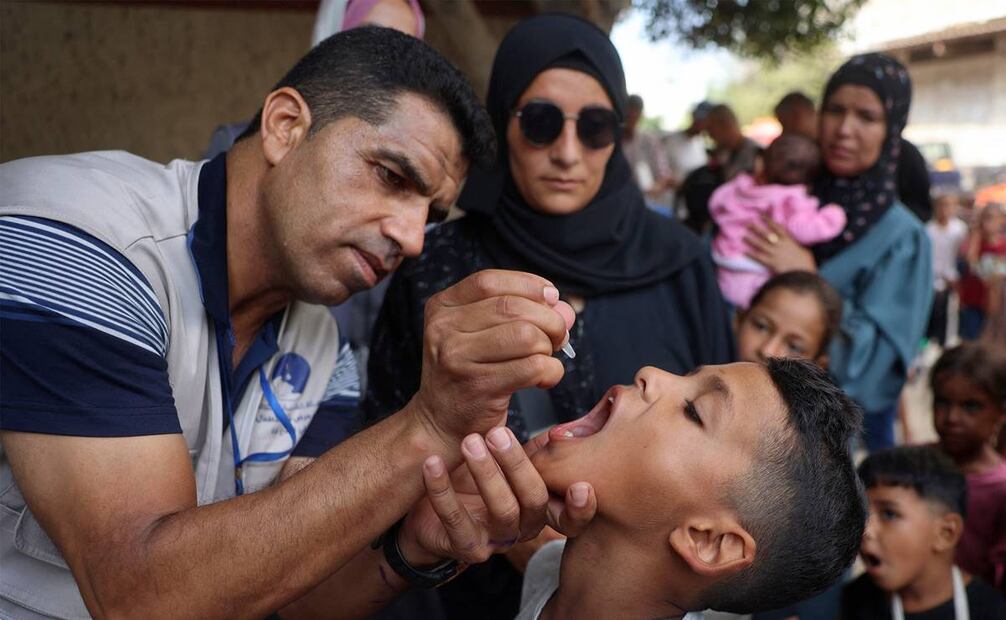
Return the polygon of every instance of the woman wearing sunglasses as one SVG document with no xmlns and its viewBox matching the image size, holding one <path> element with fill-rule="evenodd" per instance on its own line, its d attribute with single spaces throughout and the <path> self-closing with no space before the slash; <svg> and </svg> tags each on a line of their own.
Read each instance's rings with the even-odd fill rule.
<svg viewBox="0 0 1006 620">
<path fill-rule="evenodd" d="M 639 367 L 650 364 L 675 373 L 686 373 L 698 365 L 729 362 L 734 356 L 727 316 L 710 262 L 698 240 L 677 223 L 647 209 L 619 145 L 627 98 L 620 57 L 606 35 L 592 24 L 573 16 L 545 15 L 521 22 L 508 33 L 496 54 L 486 104 L 497 131 L 499 154 L 497 166 L 491 171 L 472 170 L 458 204 L 467 214 L 428 233 L 423 256 L 404 264 L 393 278 L 373 336 L 364 411 L 370 422 L 395 412 L 412 397 L 419 386 L 424 304 L 430 296 L 480 269 L 499 268 L 533 272 L 549 279 L 579 311 L 569 337 L 577 357 L 565 360 L 566 375 L 554 389 L 519 391 L 512 400 L 508 424 L 522 441 L 539 428 L 584 415 L 612 384 L 630 383 Z M 519 602 L 519 577 L 501 561 L 471 571 L 439 590 L 456 617 L 513 618 Z"/>
</svg>

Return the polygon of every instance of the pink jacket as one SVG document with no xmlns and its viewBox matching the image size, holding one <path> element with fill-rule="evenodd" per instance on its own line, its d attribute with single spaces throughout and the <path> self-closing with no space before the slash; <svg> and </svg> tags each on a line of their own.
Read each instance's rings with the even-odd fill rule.
<svg viewBox="0 0 1006 620">
<path fill-rule="evenodd" d="M 832 239 L 842 231 L 846 224 L 846 215 L 843 209 L 836 205 L 827 205 L 819 209 L 819 200 L 808 194 L 805 185 L 757 185 L 749 174 L 740 174 L 733 180 L 719 187 L 713 194 L 709 202 L 710 214 L 720 229 L 713 243 L 713 252 L 722 257 L 743 257 L 749 248 L 743 240 L 750 224 L 760 224 L 764 214 L 779 223 L 801 244 L 810 245 Z"/>
</svg>

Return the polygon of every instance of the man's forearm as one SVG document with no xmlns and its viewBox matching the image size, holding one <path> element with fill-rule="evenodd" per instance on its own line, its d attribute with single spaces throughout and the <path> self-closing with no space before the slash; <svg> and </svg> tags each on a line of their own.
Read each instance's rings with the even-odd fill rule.
<svg viewBox="0 0 1006 620">
<path fill-rule="evenodd" d="M 432 453 L 444 454 L 446 448 L 408 415 L 395 415 L 332 449 L 299 474 L 260 492 L 173 514 L 152 525 L 140 543 L 115 556 L 107 571 L 93 571 L 102 566 L 84 563 L 88 574 L 106 577 L 90 583 L 100 609 L 122 611 L 137 616 L 232 617 L 263 616 L 292 602 L 344 566 L 413 505 L 422 494 L 421 462 Z M 341 601 L 338 608 L 352 615 L 354 611 Z M 456 449 L 447 458 L 459 459 Z M 362 554 L 361 562 L 373 554 Z M 366 595 L 360 603 L 370 603 Z"/>
</svg>

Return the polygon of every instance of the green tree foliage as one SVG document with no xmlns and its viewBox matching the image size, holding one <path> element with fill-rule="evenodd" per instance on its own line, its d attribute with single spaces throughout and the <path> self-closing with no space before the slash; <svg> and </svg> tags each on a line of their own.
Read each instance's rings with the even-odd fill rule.
<svg viewBox="0 0 1006 620">
<path fill-rule="evenodd" d="M 709 98 L 714 101 L 726 103 L 732 107 L 742 124 L 747 124 L 759 117 L 772 116 L 775 105 L 786 94 L 792 91 L 802 91 L 818 104 L 827 78 L 841 64 L 843 57 L 834 44 L 827 42 L 821 44 L 814 53 L 790 54 L 777 61 L 749 61 L 739 75 L 721 87 L 712 89 Z"/>
<path fill-rule="evenodd" d="M 653 41 L 669 37 L 679 40 L 697 49 L 715 45 L 745 57 L 779 61 L 789 54 L 812 51 L 822 44 L 838 37 L 844 24 L 861 6 L 866 0 L 634 0 L 633 5 L 647 15 L 647 33 Z"/>
</svg>

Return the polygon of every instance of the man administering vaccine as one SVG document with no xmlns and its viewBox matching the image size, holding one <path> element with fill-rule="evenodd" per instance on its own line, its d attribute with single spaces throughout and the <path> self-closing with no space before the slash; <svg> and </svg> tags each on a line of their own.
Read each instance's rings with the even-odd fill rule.
<svg viewBox="0 0 1006 620">
<path fill-rule="evenodd" d="M 405 258 L 420 254 L 425 223 L 442 216 L 456 197 L 469 165 L 490 158 L 494 142 L 487 117 L 461 74 L 423 42 L 388 29 L 364 28 L 331 37 L 309 53 L 268 93 L 254 122 L 230 151 L 209 161 L 157 164 L 120 151 L 19 160 L 0 166 L 0 384 L 0 565 L 0 617 L 236 617 L 365 616 L 411 585 L 431 586 L 454 575 L 458 562 L 475 562 L 539 531 L 546 519 L 574 530 L 590 518 L 595 501 L 588 485 L 573 485 L 563 501 L 550 500 L 543 482 L 503 423 L 510 393 L 528 386 L 550 387 L 560 380 L 563 365 L 552 354 L 564 344 L 573 315 L 550 282 L 530 274 L 482 271 L 435 296 L 426 308 L 422 388 L 401 412 L 329 449 L 337 421 L 329 405 L 341 387 L 337 326 L 326 308 L 374 285 Z M 449 473 L 464 462 L 470 472 L 469 485 L 449 484 Z M 441 490 L 419 504 L 426 489 Z"/>
</svg>

